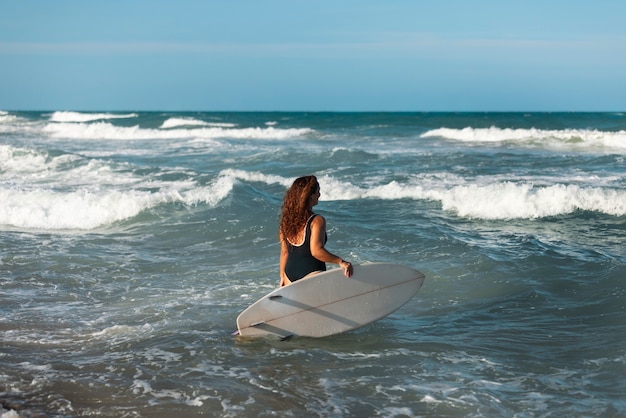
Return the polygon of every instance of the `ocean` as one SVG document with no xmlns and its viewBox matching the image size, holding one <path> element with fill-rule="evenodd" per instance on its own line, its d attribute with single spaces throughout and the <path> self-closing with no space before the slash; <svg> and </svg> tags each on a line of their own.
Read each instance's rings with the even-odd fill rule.
<svg viewBox="0 0 626 418">
<path fill-rule="evenodd" d="M 122 417 L 345 417 L 626 417 L 626 116 L 622 113 L 458 113 L 104 112 L 16 112 L 0 111 L 0 397 L 2 418 L 99 416 Z M 384 319 L 354 331 L 326 338 L 248 339 L 232 336 L 239 312 L 279 285 L 277 221 L 284 192 L 297 176 L 318 175 L 322 193 L 316 211 L 327 218 L 329 250 L 354 263 L 389 262 L 415 267 L 426 275 L 423 287 L 408 303 Z"/>
</svg>

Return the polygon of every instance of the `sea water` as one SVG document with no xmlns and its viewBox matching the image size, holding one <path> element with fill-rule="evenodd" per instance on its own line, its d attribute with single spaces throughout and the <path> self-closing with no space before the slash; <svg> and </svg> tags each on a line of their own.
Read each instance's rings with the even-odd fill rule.
<svg viewBox="0 0 626 418">
<path fill-rule="evenodd" d="M 220 416 L 497 417 L 626 416 L 626 117 L 621 113 L 319 113 L 1 112 L 0 117 L 0 398 L 3 416 L 104 416 L 119 417 Z M 327 338 L 245 339 L 231 336 L 238 313 L 279 284 L 277 222 L 284 191 L 298 175 L 317 174 L 322 194 L 316 210 L 327 218 L 329 250 L 354 263 L 385 261 L 420 269 L 427 277 L 421 291 L 394 314 L 358 330 Z"/>
</svg>

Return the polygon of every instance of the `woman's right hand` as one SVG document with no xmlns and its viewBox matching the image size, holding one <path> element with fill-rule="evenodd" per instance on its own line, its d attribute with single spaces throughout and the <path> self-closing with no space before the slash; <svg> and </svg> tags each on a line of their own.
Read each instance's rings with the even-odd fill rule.
<svg viewBox="0 0 626 418">
<path fill-rule="evenodd" d="M 341 260 L 341 262 L 339 264 L 340 267 L 344 269 L 344 273 L 346 277 L 347 278 L 351 277 L 353 273 L 353 267 L 351 263 L 343 260 Z"/>
</svg>

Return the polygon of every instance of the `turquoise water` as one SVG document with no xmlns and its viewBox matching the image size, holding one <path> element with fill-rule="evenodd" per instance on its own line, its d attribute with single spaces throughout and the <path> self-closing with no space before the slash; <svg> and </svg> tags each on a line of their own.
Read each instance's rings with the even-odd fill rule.
<svg viewBox="0 0 626 418">
<path fill-rule="evenodd" d="M 12 112 L 0 112 L 0 396 L 5 413 L 12 409 L 22 416 L 307 416 L 626 416 L 626 179 L 626 119 L 623 114 L 468 113 L 272 113 Z M 322 186 L 318 211 L 327 217 L 330 250 L 353 262 L 384 261 L 408 265 L 426 273 L 425 285 L 409 303 L 385 319 L 355 331 L 322 339 L 295 338 L 285 342 L 269 339 L 246 340 L 231 336 L 238 313 L 278 285 L 277 219 L 283 193 L 295 176 L 316 173 Z"/>
</svg>

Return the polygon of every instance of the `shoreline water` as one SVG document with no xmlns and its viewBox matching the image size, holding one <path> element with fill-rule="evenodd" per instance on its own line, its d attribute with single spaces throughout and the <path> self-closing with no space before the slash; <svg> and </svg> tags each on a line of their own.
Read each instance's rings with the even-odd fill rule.
<svg viewBox="0 0 626 418">
<path fill-rule="evenodd" d="M 625 416 L 626 345 L 626 251 L 626 185 L 623 174 L 626 151 L 626 118 L 620 113 L 484 114 L 145 112 L 0 112 L 0 329 L 0 401 L 17 405 L 24 415 L 77 416 L 92 414 L 108 416 L 270 416 Z M 286 344 L 265 340 L 249 341 L 231 337 L 237 314 L 278 284 L 277 216 L 283 192 L 293 178 L 302 174 L 317 174 L 322 188 L 319 210 L 329 222 L 329 249 L 341 249 L 353 262 L 386 261 L 413 266 L 427 275 L 421 291 L 406 305 L 388 317 L 362 329 L 326 339 L 294 339 Z"/>
</svg>

